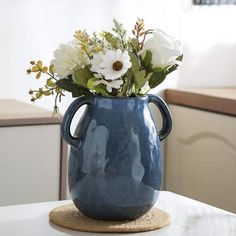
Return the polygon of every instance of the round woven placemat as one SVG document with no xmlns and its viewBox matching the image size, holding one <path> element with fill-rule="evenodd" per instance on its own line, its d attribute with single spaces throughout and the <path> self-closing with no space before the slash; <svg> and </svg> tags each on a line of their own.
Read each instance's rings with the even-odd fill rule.
<svg viewBox="0 0 236 236">
<path fill-rule="evenodd" d="M 136 220 L 130 221 L 110 221 L 96 220 L 85 216 L 72 204 L 60 206 L 54 209 L 49 213 L 49 217 L 50 221 L 59 226 L 75 230 L 90 232 L 140 232 L 153 230 L 164 227 L 170 223 L 170 216 L 165 212 L 157 208 L 153 208 L 147 213 L 143 216 Z"/>
</svg>

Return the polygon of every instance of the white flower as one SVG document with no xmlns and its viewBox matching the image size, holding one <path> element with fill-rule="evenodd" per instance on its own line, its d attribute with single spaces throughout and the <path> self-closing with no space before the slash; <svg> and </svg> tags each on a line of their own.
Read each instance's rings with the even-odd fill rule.
<svg viewBox="0 0 236 236">
<path fill-rule="evenodd" d="M 152 53 L 152 63 L 154 67 L 158 67 L 163 68 L 167 66 L 177 64 L 180 62 L 175 59 L 179 56 L 182 55 L 182 43 L 171 36 L 166 34 L 166 33 L 159 29 L 155 29 L 153 33 L 153 36 L 147 40 L 141 52 L 141 55 L 144 59 L 146 52 L 146 50 L 150 50 Z"/>
<path fill-rule="evenodd" d="M 80 50 L 80 46 L 76 43 L 76 39 L 66 44 L 61 44 L 58 49 L 54 51 L 54 58 L 56 58 L 50 62 L 54 65 L 55 72 L 58 74 L 59 78 L 64 78 L 73 73 L 74 68 L 82 68 L 86 65 L 88 64 L 88 59 L 86 55 Z"/>
<path fill-rule="evenodd" d="M 114 51 L 110 50 L 106 50 L 105 53 L 101 52 L 98 53 L 94 55 L 93 59 L 91 61 L 92 64 L 91 71 L 96 72 L 102 74 L 105 78 L 107 80 L 114 80 L 119 78 L 127 72 L 127 71 L 131 66 L 130 58 L 127 51 L 122 52 L 119 48 L 118 50 Z"/>
<path fill-rule="evenodd" d="M 105 54 L 101 51 L 98 53 L 94 54 L 93 59 L 91 61 L 92 66 L 91 67 L 91 71 L 95 72 L 100 73 L 101 70 L 100 65 L 101 61 L 102 63 L 102 58 L 104 55 Z"/>
<path fill-rule="evenodd" d="M 94 86 L 98 85 L 99 84 L 105 84 L 106 86 L 106 88 L 108 92 L 112 92 L 112 88 L 114 88 L 119 89 L 123 83 L 123 80 L 119 80 L 118 78 L 118 80 L 114 80 L 108 81 L 102 79 L 94 82 Z"/>
</svg>

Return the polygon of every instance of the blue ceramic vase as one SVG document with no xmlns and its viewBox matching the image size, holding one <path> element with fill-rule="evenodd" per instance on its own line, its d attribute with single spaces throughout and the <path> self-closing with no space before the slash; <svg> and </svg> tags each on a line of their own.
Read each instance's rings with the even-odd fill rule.
<svg viewBox="0 0 236 236">
<path fill-rule="evenodd" d="M 92 218 L 107 220 L 129 220 L 136 219 L 150 210 L 157 200 L 162 180 L 162 157 L 161 153 L 160 142 L 170 133 L 172 124 L 170 113 L 168 108 L 162 99 L 153 95 L 149 95 L 141 97 L 117 98 L 110 98 L 98 96 L 85 97 L 81 97 L 75 100 L 69 107 L 63 118 L 62 127 L 62 135 L 66 142 L 71 145 L 69 161 L 69 187 L 73 202 L 78 209 L 85 215 Z M 158 132 L 152 119 L 148 105 L 150 102 L 154 103 L 159 109 L 162 116 L 162 129 Z M 76 112 L 82 105 L 87 105 L 86 109 L 78 124 L 74 135 L 72 136 L 70 132 L 70 128 L 72 120 Z"/>
</svg>

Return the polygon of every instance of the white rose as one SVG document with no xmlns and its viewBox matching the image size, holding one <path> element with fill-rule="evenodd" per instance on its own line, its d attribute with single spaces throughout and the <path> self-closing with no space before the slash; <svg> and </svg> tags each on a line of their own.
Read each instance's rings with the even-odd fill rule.
<svg viewBox="0 0 236 236">
<path fill-rule="evenodd" d="M 152 53 L 152 61 L 153 67 L 158 67 L 162 68 L 179 63 L 180 62 L 176 60 L 177 57 L 182 55 L 182 43 L 171 36 L 166 34 L 166 33 L 159 29 L 155 29 L 151 38 L 148 39 L 145 43 L 141 52 L 142 59 L 143 57 L 144 59 L 146 52 L 146 50 L 150 50 Z"/>
</svg>

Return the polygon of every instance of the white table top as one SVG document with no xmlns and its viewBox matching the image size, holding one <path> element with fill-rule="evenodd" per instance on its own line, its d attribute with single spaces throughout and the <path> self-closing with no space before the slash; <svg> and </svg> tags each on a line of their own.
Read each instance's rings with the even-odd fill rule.
<svg viewBox="0 0 236 236">
<path fill-rule="evenodd" d="M 161 192 L 157 202 L 156 207 L 162 209 L 170 214 L 172 222 L 169 226 L 158 230 L 141 233 L 136 233 L 135 236 L 160 236 L 207 236 L 236 236 L 236 214 L 230 213 L 222 210 L 170 192 Z M 58 201 L 54 202 L 50 202 L 21 205 L 0 207 L 0 236 L 52 236 L 71 235 L 90 236 L 103 235 L 105 234 L 80 232 L 61 228 L 49 223 L 48 216 L 49 211 L 57 206 L 70 203 L 72 201 Z M 114 235 L 125 235 L 123 234 L 111 234 Z"/>
</svg>

